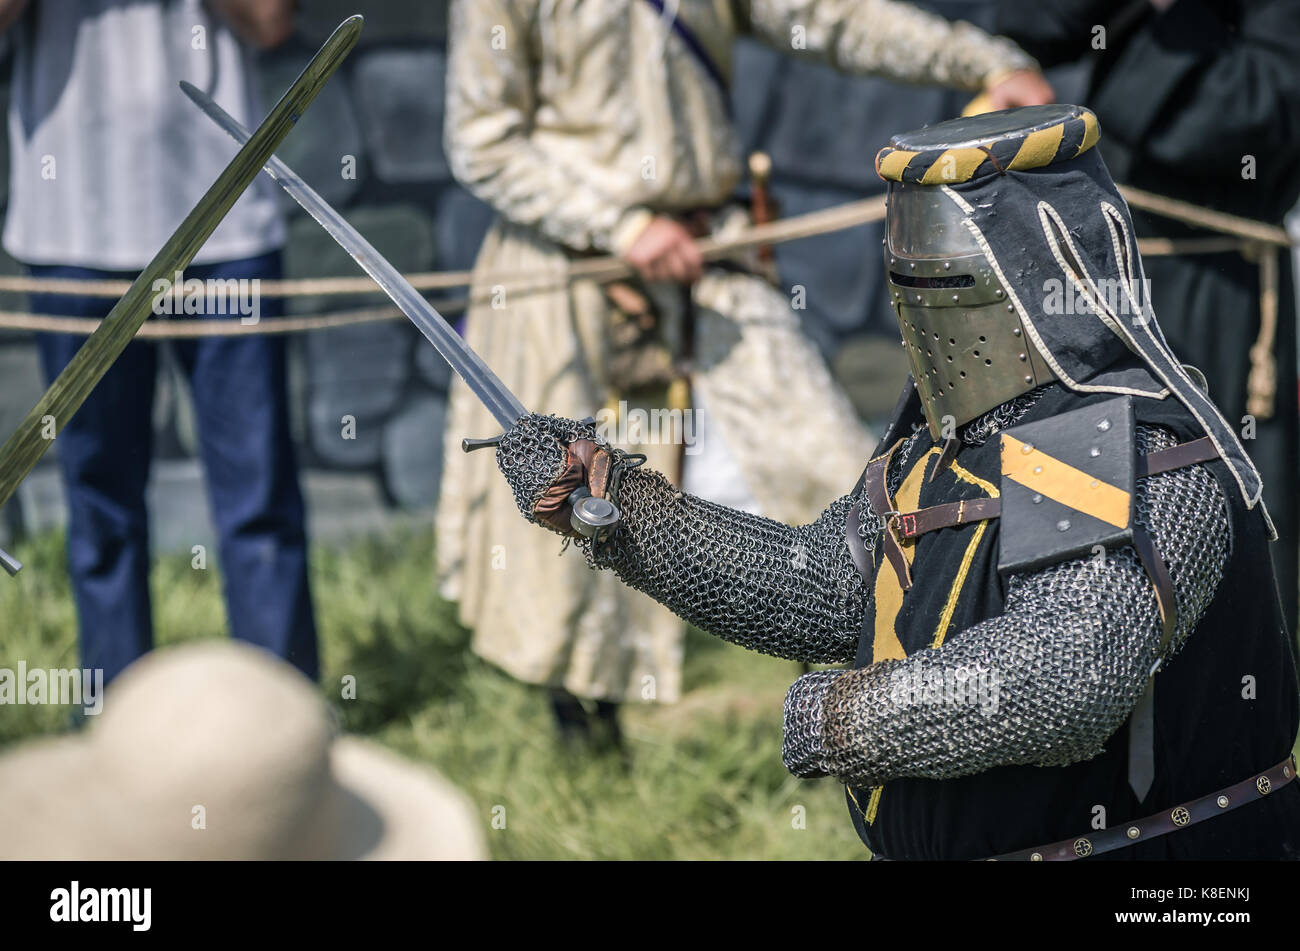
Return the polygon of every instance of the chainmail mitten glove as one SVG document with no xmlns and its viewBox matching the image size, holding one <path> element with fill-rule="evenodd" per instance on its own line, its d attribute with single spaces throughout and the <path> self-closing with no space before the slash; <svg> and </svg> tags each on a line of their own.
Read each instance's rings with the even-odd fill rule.
<svg viewBox="0 0 1300 951">
<path fill-rule="evenodd" d="M 827 692 L 834 681 L 846 673 L 843 669 L 808 672 L 796 680 L 787 693 L 784 706 L 784 729 L 782 755 L 784 765 L 794 775 L 805 778 L 813 778 L 829 775 L 824 761 L 826 752 L 822 739 L 823 719 L 823 702 Z"/>
<path fill-rule="evenodd" d="M 614 455 L 606 442 L 597 435 L 592 424 L 538 414 L 528 414 L 504 435 L 497 449 L 496 462 L 510 484 L 517 506 L 528 520 L 564 535 L 579 537 L 570 525 L 568 497 L 572 491 L 584 485 L 588 486 L 594 496 L 604 497 Z"/>
</svg>

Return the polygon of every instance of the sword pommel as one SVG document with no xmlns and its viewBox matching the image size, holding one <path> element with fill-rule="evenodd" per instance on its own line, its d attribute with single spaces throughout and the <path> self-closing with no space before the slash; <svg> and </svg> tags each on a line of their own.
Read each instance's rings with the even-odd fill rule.
<svg viewBox="0 0 1300 951">
<path fill-rule="evenodd" d="M 588 488 L 584 486 L 573 491 L 568 498 L 571 507 L 570 524 L 573 529 L 586 538 L 593 538 L 609 531 L 617 525 L 621 517 L 619 509 L 607 499 L 593 496 Z"/>
</svg>

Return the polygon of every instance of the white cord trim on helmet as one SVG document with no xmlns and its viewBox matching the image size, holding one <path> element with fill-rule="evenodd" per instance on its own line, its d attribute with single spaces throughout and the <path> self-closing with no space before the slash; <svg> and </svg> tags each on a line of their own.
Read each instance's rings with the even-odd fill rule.
<svg viewBox="0 0 1300 951">
<path fill-rule="evenodd" d="M 969 203 L 959 194 L 948 185 L 941 185 L 940 188 L 950 199 L 954 201 L 965 214 L 969 215 L 973 215 L 974 211 L 974 207 Z"/>
<path fill-rule="evenodd" d="M 974 237 L 978 246 L 1005 289 L 1009 300 L 1019 316 L 1032 343 L 1060 381 L 1070 389 L 1080 392 L 1106 392 L 1162 399 L 1169 395 L 1166 389 L 1154 391 L 1139 388 L 1097 384 L 1085 384 L 1075 380 L 1065 371 L 1042 339 L 1037 328 L 1004 272 L 984 235 L 971 216 L 962 220 Z M 944 192 L 970 215 L 974 209 L 947 186 L 941 186 Z"/>
<path fill-rule="evenodd" d="M 1134 258 L 1134 249 L 1130 248 L 1128 231 L 1117 209 L 1109 203 L 1102 201 L 1101 207 L 1112 238 L 1112 246 L 1123 281 L 1125 293 L 1134 312 L 1142 314 L 1143 320 L 1147 320 L 1147 309 L 1133 291 L 1139 279 L 1142 283 L 1144 301 L 1146 300 L 1145 289 L 1145 274 L 1141 264 L 1140 255 Z M 1122 240 L 1114 227 L 1117 222 L 1125 232 Z M 1136 280 L 1133 267 L 1134 259 L 1138 263 Z"/>
<path fill-rule="evenodd" d="M 1069 235 L 1065 223 L 1055 208 L 1045 201 L 1040 201 L 1037 206 L 1038 218 L 1050 251 L 1067 278 L 1092 306 L 1103 323 L 1124 342 L 1130 351 L 1138 353 L 1136 342 L 1123 326 L 1119 317 L 1110 307 L 1088 268 L 1085 260 Z M 1062 254 L 1057 235 L 1048 224 L 1049 217 L 1058 226 L 1059 232 L 1082 272 L 1076 272 Z"/>
<path fill-rule="evenodd" d="M 1156 326 L 1154 310 L 1148 300 L 1141 304 L 1143 319 L 1139 325 L 1157 352 L 1167 360 L 1170 368 L 1169 372 L 1154 363 L 1148 364 L 1170 389 L 1176 389 L 1173 377 L 1183 382 L 1189 392 L 1200 392 L 1163 339 L 1151 331 Z M 1239 487 L 1248 510 L 1253 509 L 1262 497 L 1262 479 L 1243 447 L 1233 434 L 1233 442 L 1249 470 L 1255 477 L 1258 488 L 1253 494 L 1248 490 L 1236 465 L 1229 462 L 1228 467 Z M 1117 256 L 1120 257 L 1120 247 L 1128 248 L 1131 236 L 1124 218 L 1115 206 L 1102 201 L 1101 206 L 1106 223 L 1111 233 Z M 1196 419 L 1226 464 L 1228 459 L 1224 447 L 1207 420 L 1197 408 L 1184 399 L 1180 401 Z M 1217 413 L 1225 431 L 1232 435 L 1232 428 L 1221 414 Z M 1271 520 L 1265 512 L 1270 531 L 1274 531 Z"/>
</svg>

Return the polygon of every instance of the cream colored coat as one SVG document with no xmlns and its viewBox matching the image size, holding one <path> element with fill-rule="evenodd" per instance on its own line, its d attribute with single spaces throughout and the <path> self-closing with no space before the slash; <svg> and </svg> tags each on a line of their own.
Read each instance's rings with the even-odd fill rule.
<svg viewBox="0 0 1300 951">
<path fill-rule="evenodd" d="M 604 373 L 609 310 L 602 290 L 587 281 L 542 293 L 515 293 L 507 275 L 552 273 L 561 285 L 572 252 L 615 252 L 625 249 L 655 213 L 724 205 L 740 177 L 738 147 L 723 93 L 646 0 L 458 0 L 453 7 L 445 142 L 456 178 L 501 213 L 478 254 L 466 340 L 532 410 L 575 418 L 595 414 L 613 395 Z M 673 701 L 680 693 L 681 621 L 607 572 L 589 571 L 580 552 L 521 518 L 491 453 L 462 454 L 461 437 L 494 435 L 501 428 L 457 379 L 451 391 L 437 532 L 438 568 L 444 595 L 457 601 L 478 653 L 525 682 L 560 686 L 590 698 Z M 712 446 L 723 445 L 763 513 L 791 524 L 812 520 L 829 501 L 848 491 L 871 452 L 872 441 L 801 328 L 788 298 L 751 275 L 712 270 L 693 289 L 696 325 L 694 392 L 709 413 L 694 421 Z M 976 90 L 989 74 L 1030 62 L 1007 42 L 887 0 L 681 0 L 676 14 L 707 44 L 713 61 L 729 72 L 732 38 L 743 30 L 850 70 Z M 671 444 L 625 445 L 648 453 L 649 464 L 672 474 L 679 449 Z M 668 334 L 680 316 L 673 287 L 653 289 Z M 735 227 L 735 214 L 719 216 L 719 228 Z"/>
</svg>

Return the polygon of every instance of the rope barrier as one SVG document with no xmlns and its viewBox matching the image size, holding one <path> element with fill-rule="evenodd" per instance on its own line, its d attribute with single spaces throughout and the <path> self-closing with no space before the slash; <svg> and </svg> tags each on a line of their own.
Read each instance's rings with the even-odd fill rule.
<svg viewBox="0 0 1300 951">
<path fill-rule="evenodd" d="M 716 260 L 739 250 L 837 231 L 884 219 L 885 211 L 883 197 L 875 197 L 751 227 L 725 238 L 705 238 L 697 242 L 705 260 Z M 604 282 L 632 276 L 635 270 L 625 262 L 611 255 L 573 260 L 567 269 L 486 273 L 476 277 L 479 284 L 501 284 L 509 290 L 555 290 L 573 280 L 585 279 Z M 130 286 L 130 280 L 84 280 L 3 275 L 0 279 L 0 292 L 59 294 L 99 297 L 120 297 Z M 266 297 L 282 297 L 382 293 L 369 277 L 332 277 L 324 278 L 259 281 L 259 292 Z M 404 275 L 414 288 L 420 291 L 440 290 L 468 286 L 475 279 L 471 270 L 443 272 L 421 272 Z"/>
<path fill-rule="evenodd" d="M 1283 229 L 1261 222 L 1208 209 L 1122 185 L 1119 190 L 1132 207 L 1220 233 L 1216 237 L 1175 239 L 1149 238 L 1138 240 L 1142 256 L 1237 252 L 1264 263 L 1268 257 L 1260 246 L 1289 247 L 1294 244 Z M 500 291 L 516 296 L 557 291 L 580 279 L 607 283 L 634 276 L 634 268 L 615 256 L 599 256 L 568 261 L 567 266 L 535 271 L 474 274 L 470 271 L 420 272 L 405 275 L 414 288 L 423 292 L 471 286 L 483 288 L 478 294 L 432 302 L 443 312 L 457 312 Z M 738 230 L 734 235 L 703 238 L 696 242 L 705 261 L 719 260 L 741 250 L 835 232 L 881 220 L 886 216 L 883 195 Z M 344 310 L 300 317 L 280 317 L 252 323 L 235 320 L 160 318 L 146 321 L 136 336 L 151 339 L 189 339 L 207 336 L 284 335 L 398 319 L 403 315 L 394 307 Z M 117 298 L 126 292 L 131 282 L 124 280 L 88 280 L 0 276 L 0 292 Z M 383 294 L 369 277 L 330 277 L 258 281 L 258 291 L 261 296 L 280 298 L 311 296 Z M 99 319 L 0 310 L 0 329 L 90 335 L 100 324 Z M 1260 268 L 1265 299 L 1276 300 L 1276 261 Z M 1266 343 L 1262 327 L 1260 344 Z"/>
<path fill-rule="evenodd" d="M 237 319 L 207 319 L 159 318 L 145 322 L 137 333 L 137 338 L 160 339 L 188 339 L 206 337 L 261 335 L 283 335 L 393 320 L 406 318 L 395 306 L 340 311 L 308 316 L 270 318 L 247 324 Z M 7 311 L 0 311 L 0 328 L 41 332 L 55 332 L 89 336 L 100 325 L 98 318 L 46 315 Z M 434 303 L 442 313 L 464 310 L 467 298 Z"/>
<path fill-rule="evenodd" d="M 1187 224 L 1237 237 L 1253 243 L 1261 243 L 1289 247 L 1296 244 L 1284 229 L 1267 223 L 1198 206 L 1188 202 L 1159 195 L 1129 186 L 1118 186 L 1127 203 L 1132 207 Z"/>
</svg>

